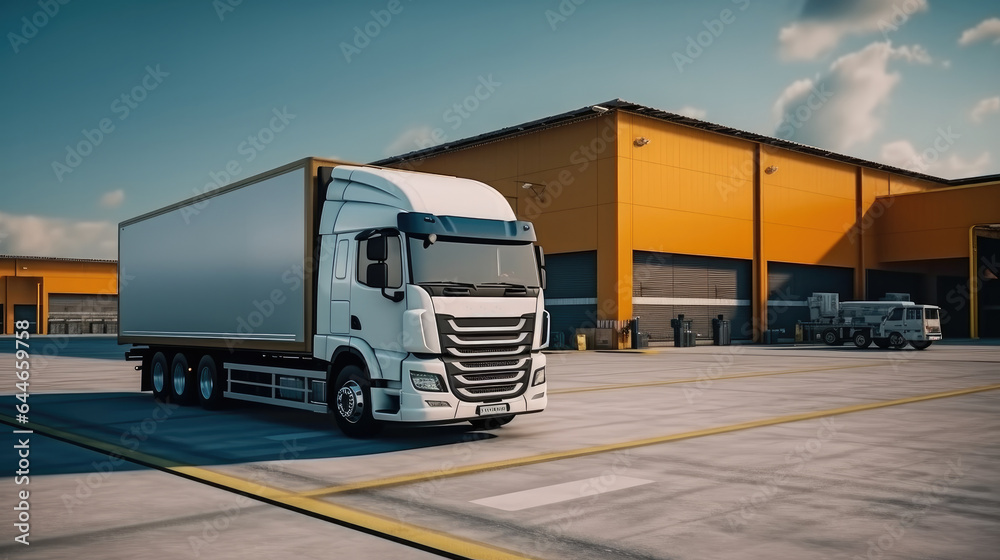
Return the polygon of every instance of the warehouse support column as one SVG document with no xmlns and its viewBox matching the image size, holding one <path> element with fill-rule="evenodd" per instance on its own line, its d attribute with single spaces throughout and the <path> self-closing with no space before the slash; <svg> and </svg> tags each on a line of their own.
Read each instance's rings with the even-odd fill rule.
<svg viewBox="0 0 1000 560">
<path fill-rule="evenodd" d="M 975 340 L 979 338 L 978 325 L 978 264 L 978 244 L 976 234 L 977 225 L 973 225 L 970 229 L 969 270 L 970 317 L 970 338 Z"/>
<path fill-rule="evenodd" d="M 761 144 L 755 144 L 753 174 L 753 224 L 752 301 L 753 327 L 752 338 L 753 342 L 759 343 L 763 341 L 763 331 L 767 329 L 767 303 L 768 289 L 767 280 L 768 276 L 766 255 L 763 249 L 763 213 L 762 209 L 763 197 L 763 169 Z"/>
<path fill-rule="evenodd" d="M 850 242 L 856 244 L 857 258 L 856 265 L 854 269 L 854 298 L 858 301 L 866 301 L 866 270 L 864 241 L 865 237 L 865 228 L 863 227 L 864 213 L 863 170 L 860 166 L 856 168 L 855 187 L 855 217 L 854 234 L 849 236 Z"/>
</svg>

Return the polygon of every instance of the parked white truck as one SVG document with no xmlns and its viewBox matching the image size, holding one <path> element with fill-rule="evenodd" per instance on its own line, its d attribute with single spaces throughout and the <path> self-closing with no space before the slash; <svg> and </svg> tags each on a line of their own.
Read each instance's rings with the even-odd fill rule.
<svg viewBox="0 0 1000 560">
<path fill-rule="evenodd" d="M 330 414 L 344 433 L 355 438 L 375 435 L 384 422 L 441 423 L 469 421 L 481 429 L 506 424 L 516 415 L 543 411 L 547 403 L 544 354 L 549 338 L 549 314 L 543 309 L 544 259 L 531 223 L 517 220 L 504 196 L 485 184 L 471 180 L 307 158 L 119 224 L 119 344 L 131 344 L 125 359 L 141 361 L 141 387 L 159 399 L 216 409 L 225 398 L 267 403 Z"/>
<path fill-rule="evenodd" d="M 940 320 L 940 308 L 932 305 L 919 305 L 907 300 L 840 302 L 838 293 L 814 293 L 808 300 L 811 321 L 800 323 L 805 340 L 821 340 L 828 345 L 841 345 L 849 339 L 859 348 L 868 348 L 873 342 L 880 348 L 904 348 L 908 342 L 915 349 L 924 350 L 934 342 L 942 339 Z"/>
</svg>

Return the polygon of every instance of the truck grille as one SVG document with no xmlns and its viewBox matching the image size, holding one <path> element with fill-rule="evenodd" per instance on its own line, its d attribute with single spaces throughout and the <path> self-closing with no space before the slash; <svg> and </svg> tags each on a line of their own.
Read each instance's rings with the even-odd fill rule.
<svg viewBox="0 0 1000 560">
<path fill-rule="evenodd" d="M 479 402 L 519 396 L 526 390 L 531 372 L 531 349 L 535 317 L 533 313 L 519 317 L 495 318 L 458 318 L 446 315 L 438 315 L 437 319 L 446 370 L 450 379 L 450 385 L 459 399 L 470 402 Z"/>
</svg>

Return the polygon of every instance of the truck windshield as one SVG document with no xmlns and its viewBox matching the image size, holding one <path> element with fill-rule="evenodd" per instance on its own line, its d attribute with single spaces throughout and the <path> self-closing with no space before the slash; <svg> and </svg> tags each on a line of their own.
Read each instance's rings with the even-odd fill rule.
<svg viewBox="0 0 1000 560">
<path fill-rule="evenodd" d="M 425 247 L 424 240 L 411 237 L 409 241 L 410 260 L 414 283 L 447 282 L 481 284 L 507 284 L 538 288 L 539 282 L 532 244 L 499 244 L 464 242 L 440 239 Z"/>
</svg>

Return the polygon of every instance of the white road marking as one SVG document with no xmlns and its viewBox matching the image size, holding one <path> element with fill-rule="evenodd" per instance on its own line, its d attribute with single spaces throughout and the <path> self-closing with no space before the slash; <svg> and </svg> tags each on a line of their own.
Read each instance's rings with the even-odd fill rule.
<svg viewBox="0 0 1000 560">
<path fill-rule="evenodd" d="M 614 475 L 610 482 L 597 477 L 495 496 L 472 501 L 472 503 L 506 511 L 516 511 L 596 495 L 651 483 L 655 481 Z"/>
<path fill-rule="evenodd" d="M 304 439 L 326 436 L 328 437 L 332 435 L 332 432 L 312 431 L 314 432 L 305 432 L 275 435 L 271 436 L 266 436 L 265 439 L 277 441 L 282 441 Z"/>
</svg>

